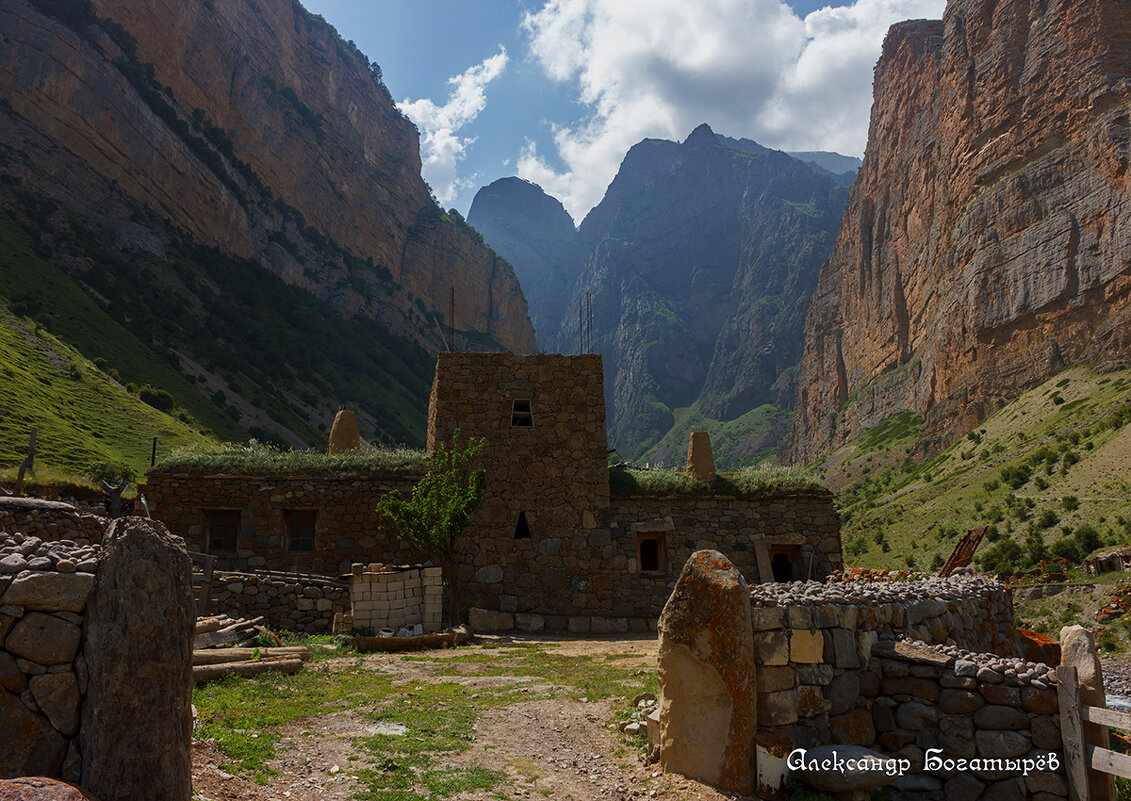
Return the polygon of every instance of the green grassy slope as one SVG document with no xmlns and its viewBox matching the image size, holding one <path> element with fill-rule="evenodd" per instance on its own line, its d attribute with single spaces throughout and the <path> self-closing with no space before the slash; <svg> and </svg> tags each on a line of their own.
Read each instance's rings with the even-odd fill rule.
<svg viewBox="0 0 1131 801">
<path fill-rule="evenodd" d="M 907 459 L 922 420 L 905 411 L 823 459 L 815 468 L 837 494 L 843 517 L 842 539 L 847 564 L 867 567 L 937 569 L 966 530 L 983 523 L 991 526 L 979 551 L 983 567 L 1001 570 L 1025 569 L 1042 557 L 1061 555 L 1076 561 L 1099 542 L 1131 542 L 1131 369 L 1100 373 L 1082 365 L 1067 370 L 1016 399 L 964 439 L 926 464 L 916 465 Z"/>
<path fill-rule="evenodd" d="M 127 465 L 139 474 L 148 468 L 153 438 L 158 438 L 159 454 L 184 446 L 208 444 L 210 438 L 137 399 L 76 351 L 26 318 L 19 318 L 0 305 L 0 467 L 17 464 L 25 457 L 29 431 L 37 429 L 37 471 L 50 467 L 86 474 L 96 462 Z"/>
<path fill-rule="evenodd" d="M 762 405 L 732 420 L 721 421 L 702 414 L 698 401 L 691 406 L 673 411 L 675 423 L 657 444 L 646 453 L 642 461 L 671 465 L 685 462 L 691 431 L 706 430 L 711 434 L 712 449 L 717 468 L 721 470 L 736 470 L 743 467 L 774 463 L 776 443 L 787 428 L 789 413 L 771 404 Z"/>
</svg>

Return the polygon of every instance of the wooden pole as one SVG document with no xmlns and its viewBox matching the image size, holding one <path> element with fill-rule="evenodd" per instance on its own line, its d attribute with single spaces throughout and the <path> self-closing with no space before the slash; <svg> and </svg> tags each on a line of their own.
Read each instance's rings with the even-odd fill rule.
<svg viewBox="0 0 1131 801">
<path fill-rule="evenodd" d="M 151 464 L 152 468 L 155 464 L 156 455 L 157 447 L 157 437 L 155 436 L 152 441 Z"/>
</svg>

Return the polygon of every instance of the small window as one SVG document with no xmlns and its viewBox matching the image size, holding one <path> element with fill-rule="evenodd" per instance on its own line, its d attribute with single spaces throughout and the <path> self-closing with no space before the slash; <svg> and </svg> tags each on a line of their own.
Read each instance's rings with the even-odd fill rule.
<svg viewBox="0 0 1131 801">
<path fill-rule="evenodd" d="M 237 548 L 239 529 L 239 519 L 240 515 L 239 511 L 223 510 L 214 510 L 209 512 L 209 552 L 235 552 Z"/>
<path fill-rule="evenodd" d="M 295 552 L 306 552 L 313 551 L 315 546 L 315 511 L 289 511 L 285 513 L 288 533 L 288 551 Z"/>
<path fill-rule="evenodd" d="M 530 399 L 515 399 L 512 405 L 512 416 L 511 423 L 512 427 L 533 427 L 533 420 Z"/>
<path fill-rule="evenodd" d="M 664 535 L 652 533 L 637 536 L 637 549 L 638 573 L 666 573 L 666 561 Z"/>
<path fill-rule="evenodd" d="M 531 534 L 526 516 L 524 511 L 521 511 L 518 518 L 514 534 L 514 539 L 527 539 L 531 538 Z"/>
</svg>

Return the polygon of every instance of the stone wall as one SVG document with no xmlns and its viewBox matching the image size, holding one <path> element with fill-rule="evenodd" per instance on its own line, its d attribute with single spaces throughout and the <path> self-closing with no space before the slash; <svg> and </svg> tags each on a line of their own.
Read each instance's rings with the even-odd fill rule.
<svg viewBox="0 0 1131 801">
<path fill-rule="evenodd" d="M 188 800 L 190 793 L 192 595 L 190 584 L 191 566 L 182 542 L 158 524 L 138 518 L 124 518 L 115 522 L 77 513 L 72 506 L 3 497 L 0 506 L 0 778 L 43 775 L 82 785 L 106 801 Z M 46 540 L 29 532 L 38 532 L 54 539 Z"/>
<path fill-rule="evenodd" d="M 844 673 L 869 669 L 871 649 L 881 636 L 903 635 L 931 643 L 952 643 L 971 650 L 1011 654 L 1018 653 L 1012 603 L 1008 589 L 996 581 L 973 576 L 906 582 L 844 582 L 758 585 L 751 589 L 753 637 L 758 674 L 759 731 L 769 742 L 812 743 L 843 742 L 838 739 L 828 740 L 830 727 L 838 732 L 854 721 L 830 716 L 825 703 L 830 685 Z"/>
<path fill-rule="evenodd" d="M 407 495 L 421 475 L 391 472 L 372 475 L 201 475 L 152 472 L 138 494 L 145 493 L 152 514 L 185 540 L 190 550 L 217 555 L 217 570 L 244 571 L 259 569 L 336 576 L 350 573 L 353 562 L 413 562 L 419 556 L 403 548 L 394 530 L 374 514 L 378 500 L 394 488 Z M 230 553 L 209 550 L 209 512 L 221 510 L 236 511 L 239 515 L 238 543 Z M 291 511 L 314 512 L 315 537 L 313 550 L 295 551 L 290 549 L 286 514 Z"/>
<path fill-rule="evenodd" d="M 213 595 L 212 614 L 226 614 L 230 617 L 247 619 L 264 616 L 266 627 L 295 632 L 326 633 L 331 631 L 335 614 L 348 613 L 350 606 L 350 592 L 347 584 L 326 577 L 304 574 L 274 574 L 247 572 L 225 572 L 213 574 Z"/>
<path fill-rule="evenodd" d="M 373 634 L 389 628 L 396 634 L 403 627 L 411 628 L 420 624 L 423 633 L 432 633 L 440 631 L 443 602 L 443 592 L 440 567 L 401 568 L 376 564 L 364 565 L 356 564 L 350 579 L 350 604 L 353 628 Z"/>
<path fill-rule="evenodd" d="M 87 665 L 80 649 L 86 605 L 94 586 L 99 545 L 80 545 L 68 540 L 48 543 L 22 532 L 0 530 L 0 719 L 5 736 L 0 737 L 0 779 L 26 775 L 60 777 L 76 784 L 81 778 L 81 755 L 78 738 L 82 698 L 88 687 Z"/>
</svg>

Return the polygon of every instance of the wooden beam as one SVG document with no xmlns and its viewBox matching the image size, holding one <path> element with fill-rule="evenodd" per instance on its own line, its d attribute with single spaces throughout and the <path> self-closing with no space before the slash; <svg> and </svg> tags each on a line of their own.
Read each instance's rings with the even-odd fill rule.
<svg viewBox="0 0 1131 801">
<path fill-rule="evenodd" d="M 1125 730 L 1131 730 L 1131 713 L 1122 712 L 1106 708 L 1086 706 L 1080 706 L 1080 717 L 1084 721 Z"/>
<path fill-rule="evenodd" d="M 1087 753 L 1089 766 L 1104 773 L 1131 779 L 1131 756 L 1094 746 L 1087 746 Z"/>
<path fill-rule="evenodd" d="M 1086 769 L 1086 757 L 1084 749 L 1084 741 L 1078 696 L 1077 670 L 1074 666 L 1062 665 L 1056 668 L 1061 731 L 1066 775 L 1068 782 L 1071 801 L 1089 801 L 1089 793 Z"/>
<path fill-rule="evenodd" d="M 194 683 L 199 683 L 227 675 L 235 675 L 248 676 L 270 671 L 275 671 L 290 674 L 296 673 L 302 669 L 303 662 L 298 656 L 271 658 L 245 662 L 193 666 L 193 677 Z"/>
<path fill-rule="evenodd" d="M 302 646 L 293 646 L 277 648 L 227 648 L 194 650 L 192 658 L 193 666 L 240 662 L 252 660 L 258 650 L 258 659 L 266 659 L 277 657 L 299 658 L 303 661 L 309 660 L 309 650 Z"/>
</svg>

